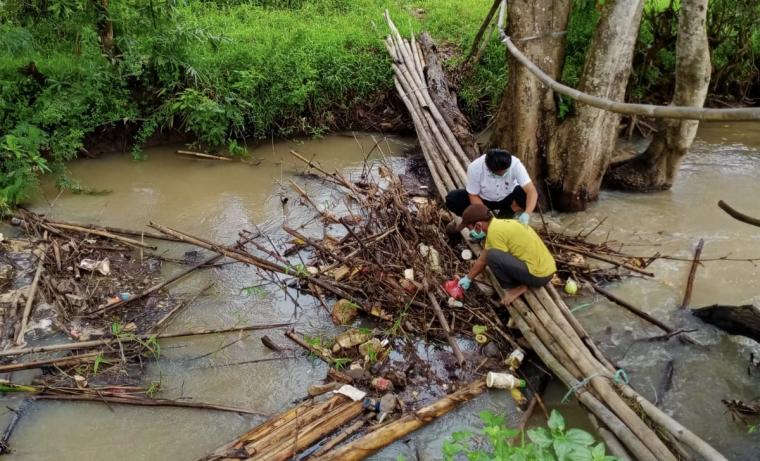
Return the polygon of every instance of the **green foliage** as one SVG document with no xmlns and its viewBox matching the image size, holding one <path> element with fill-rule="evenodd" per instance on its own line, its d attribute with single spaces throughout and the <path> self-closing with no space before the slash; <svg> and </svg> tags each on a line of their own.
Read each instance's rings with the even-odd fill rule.
<svg viewBox="0 0 760 461">
<path fill-rule="evenodd" d="M 510 445 L 509 440 L 519 435 L 519 431 L 507 428 L 504 417 L 485 411 L 479 415 L 485 427 L 478 436 L 469 432 L 455 432 L 444 444 L 442 450 L 443 457 L 446 461 L 462 458 L 470 460 L 511 460 L 540 461 L 569 460 L 614 461 L 618 458 L 606 455 L 603 443 L 594 444 L 594 437 L 581 429 L 566 429 L 564 419 L 557 411 L 553 409 L 546 427 L 536 428 L 527 431 L 527 441 L 524 433 L 520 445 Z M 478 439 L 485 439 L 486 445 L 478 443 Z"/>
<path fill-rule="evenodd" d="M 351 359 L 349 358 L 334 358 L 333 361 L 333 365 L 335 369 L 339 371 L 345 369 L 347 365 L 351 364 Z"/>
</svg>

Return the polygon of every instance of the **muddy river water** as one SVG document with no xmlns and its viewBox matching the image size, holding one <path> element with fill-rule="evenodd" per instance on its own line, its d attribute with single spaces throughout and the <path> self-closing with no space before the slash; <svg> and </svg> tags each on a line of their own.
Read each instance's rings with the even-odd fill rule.
<svg viewBox="0 0 760 461">
<path fill-rule="evenodd" d="M 256 148 L 251 154 L 262 162 L 257 166 L 175 156 L 176 146 L 148 150 L 146 161 L 134 161 L 127 155 L 108 155 L 96 160 L 78 160 L 69 165 L 71 176 L 87 188 L 111 190 L 106 195 L 59 194 L 48 184 L 32 204 L 34 209 L 58 219 L 134 228 L 153 221 L 218 241 L 233 242 L 241 229 L 266 231 L 276 243 L 285 241 L 280 225 L 308 222 L 311 215 L 288 186 L 293 178 L 327 207 L 341 207 L 338 194 L 318 181 L 298 175 L 303 167 L 287 153 L 291 149 L 315 156 L 329 169 L 342 168 L 354 179 L 362 173 L 363 160 L 375 143 L 370 136 L 335 135 L 319 140 L 278 142 Z M 720 399 L 751 399 L 760 396 L 760 368 L 748 373 L 750 352 L 760 357 L 758 344 L 747 339 L 725 336 L 679 309 L 690 263 L 660 259 L 651 266 L 656 279 L 632 278 L 610 286 L 612 291 L 676 328 L 698 328 L 691 336 L 705 347 L 685 346 L 674 340 L 663 342 L 634 341 L 662 333 L 605 300 L 586 294 L 572 300 L 579 318 L 610 356 L 625 368 L 634 387 L 722 451 L 729 459 L 758 460 L 760 439 L 730 418 Z M 671 191 L 645 195 L 607 192 L 586 213 L 548 216 L 551 225 L 573 232 L 591 228 L 604 219 L 592 238 L 625 241 L 627 252 L 645 255 L 655 252 L 689 258 L 698 239 L 705 238 L 704 257 L 760 258 L 760 229 L 733 220 L 715 205 L 719 198 L 751 214 L 757 214 L 760 189 L 760 124 L 704 125 L 675 185 Z M 260 421 L 262 417 L 179 409 L 151 409 L 44 401 L 30 405 L 12 437 L 13 460 L 195 460 Z M 238 337 L 227 335 L 165 341 L 161 359 L 148 370 L 145 384 L 161 382 L 161 397 L 184 398 L 250 408 L 269 414 L 283 410 L 326 374 L 325 364 L 305 358 L 243 365 L 219 366 L 272 354 L 261 344 L 259 332 L 254 332 L 229 347 L 221 348 Z M 195 274 L 171 288 L 177 294 L 194 292 L 213 278 L 215 287 L 182 312 L 169 327 L 170 331 L 292 321 L 301 332 L 331 334 L 337 331 L 314 299 L 299 296 L 297 306 L 278 290 L 246 296 L 244 288 L 258 282 L 255 271 L 238 263 Z M 517 422 L 520 414 L 504 393 L 490 392 L 376 455 L 375 459 L 415 458 L 438 459 L 442 442 L 451 431 L 477 427 L 479 410 L 489 409 Z M 698 270 L 691 304 L 696 307 L 712 304 L 760 304 L 760 262 L 708 261 Z M 562 402 L 567 389 L 551 384 L 546 399 L 571 420 L 571 425 L 587 427 L 584 415 L 572 401 Z M 391 138 L 379 144 L 395 165 L 402 169 L 411 139 Z M 672 388 L 663 397 L 655 395 L 666 366 L 672 360 L 674 371 Z M 188 247 L 164 243 L 159 250 L 168 256 L 181 257 Z M 5 397 L 1 405 L 16 407 L 18 398 Z M 182 268 L 166 264 L 163 272 L 168 276 Z M 318 231 L 317 222 L 306 225 Z"/>
</svg>

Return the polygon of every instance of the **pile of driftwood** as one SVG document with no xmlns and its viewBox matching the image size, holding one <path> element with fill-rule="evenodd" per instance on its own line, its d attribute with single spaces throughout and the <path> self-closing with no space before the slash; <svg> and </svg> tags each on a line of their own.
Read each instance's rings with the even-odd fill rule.
<svg viewBox="0 0 760 461">
<path fill-rule="evenodd" d="M 705 459 L 725 459 L 715 449 L 638 394 L 622 379 L 614 366 L 595 345 L 551 285 L 545 288 L 530 291 L 508 307 L 510 315 L 531 347 L 547 366 L 569 387 L 587 410 L 609 448 L 618 456 L 649 460 L 674 460 L 695 453 Z M 447 191 L 465 185 L 467 158 L 449 123 L 441 115 L 428 90 L 429 84 L 425 76 L 431 74 L 431 60 L 415 41 L 403 39 L 386 13 L 391 34 L 385 42 L 392 59 L 397 90 L 412 115 L 421 146 L 439 194 L 444 197 Z M 644 271 L 626 262 L 624 268 L 636 272 Z M 550 248 L 556 249 L 559 245 L 548 240 Z"/>
</svg>

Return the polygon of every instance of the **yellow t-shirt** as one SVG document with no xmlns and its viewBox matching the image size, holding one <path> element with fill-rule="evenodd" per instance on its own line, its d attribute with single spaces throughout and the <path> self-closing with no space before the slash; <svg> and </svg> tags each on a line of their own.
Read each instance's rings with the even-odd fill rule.
<svg viewBox="0 0 760 461">
<path fill-rule="evenodd" d="M 521 224 L 518 220 L 508 219 L 499 219 L 493 218 L 490 222 L 486 235 L 485 244 L 485 249 L 497 249 L 508 253 L 525 262 L 530 273 L 537 277 L 544 277 L 556 273 L 556 265 L 554 259 L 541 239 L 531 226 Z"/>
</svg>

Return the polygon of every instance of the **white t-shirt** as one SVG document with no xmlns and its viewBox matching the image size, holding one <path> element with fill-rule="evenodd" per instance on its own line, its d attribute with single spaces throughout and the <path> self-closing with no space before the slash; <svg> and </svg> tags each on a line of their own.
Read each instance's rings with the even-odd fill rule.
<svg viewBox="0 0 760 461">
<path fill-rule="evenodd" d="M 523 187 L 532 182 L 525 167 L 519 159 L 514 156 L 511 157 L 511 164 L 504 176 L 498 177 L 492 174 L 485 165 L 485 154 L 472 161 L 467 170 L 467 182 L 466 189 L 469 194 L 476 195 L 487 201 L 501 201 L 511 193 L 518 185 Z"/>
</svg>

